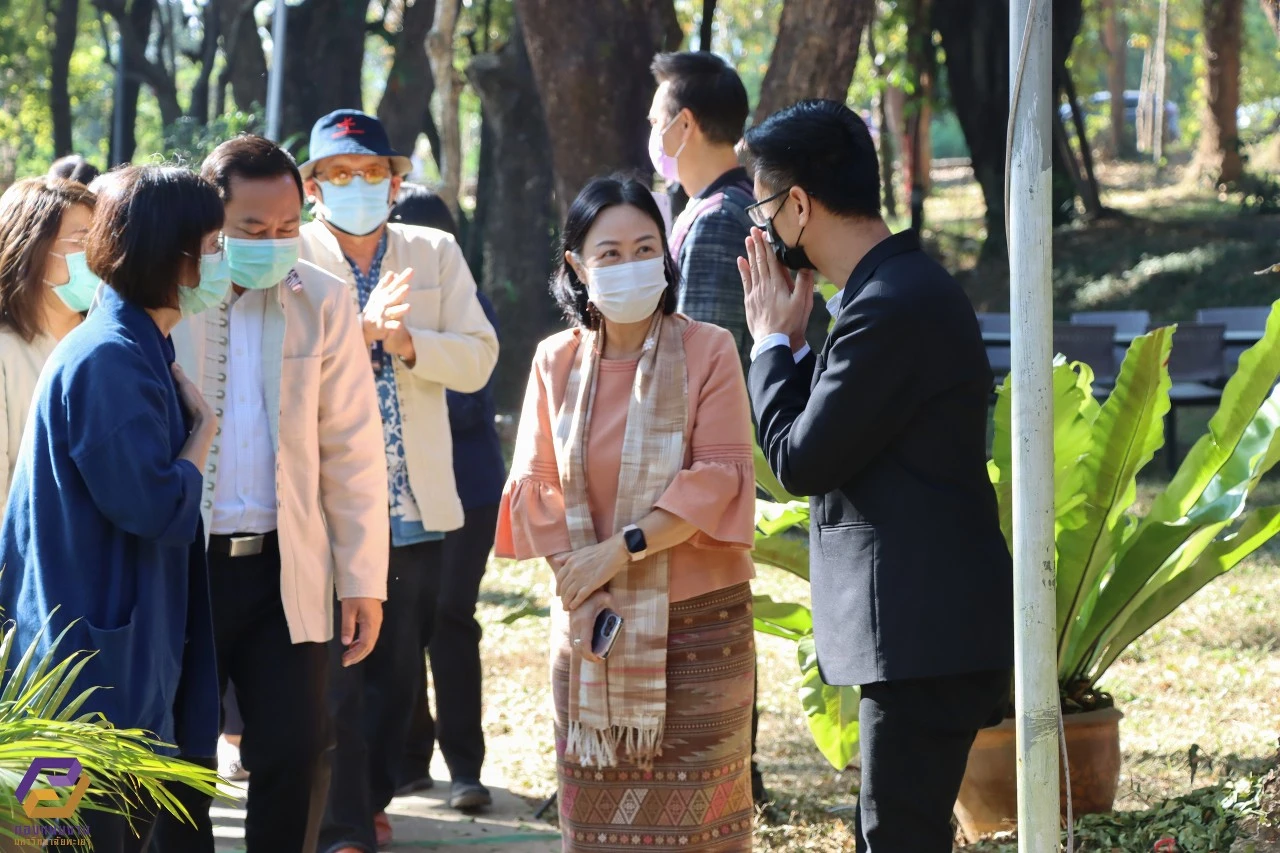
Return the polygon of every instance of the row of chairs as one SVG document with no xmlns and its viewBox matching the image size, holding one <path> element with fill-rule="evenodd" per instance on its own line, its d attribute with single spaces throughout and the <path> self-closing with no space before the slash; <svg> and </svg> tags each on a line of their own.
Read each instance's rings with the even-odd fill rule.
<svg viewBox="0 0 1280 853">
<path fill-rule="evenodd" d="M 1172 383 L 1170 394 L 1171 409 L 1165 422 L 1167 463 L 1172 474 L 1180 460 L 1176 437 L 1177 407 L 1217 405 L 1227 379 L 1234 371 L 1240 354 L 1263 336 L 1270 307 L 1237 307 L 1198 310 L 1195 322 L 1178 322 L 1168 366 Z M 1115 382 L 1129 341 L 1156 327 L 1147 311 L 1120 311 L 1112 312 L 1079 312 L 1071 315 L 1071 322 L 1054 324 L 1053 350 L 1072 361 L 1085 362 L 1095 373 L 1094 393 L 1101 398 L 1108 395 Z M 1002 382 L 1010 367 L 1010 352 L 1007 342 L 1010 329 L 1009 314 L 979 314 L 979 320 L 984 336 L 1001 339 L 998 344 L 988 343 L 987 352 L 998 382 Z"/>
</svg>

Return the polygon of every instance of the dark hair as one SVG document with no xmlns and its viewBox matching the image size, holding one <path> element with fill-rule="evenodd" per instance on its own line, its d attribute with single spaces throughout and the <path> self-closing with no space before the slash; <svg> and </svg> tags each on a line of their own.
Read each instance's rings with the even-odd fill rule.
<svg viewBox="0 0 1280 853">
<path fill-rule="evenodd" d="M 202 178 L 216 188 L 224 204 L 230 201 L 230 185 L 234 177 L 250 180 L 268 179 L 287 175 L 292 177 L 297 187 L 300 203 L 305 199 L 302 177 L 293 158 L 285 149 L 262 137 L 250 134 L 242 134 L 219 145 L 203 162 L 200 174 Z"/>
<path fill-rule="evenodd" d="M 8 327 L 28 343 L 41 331 L 43 304 L 47 288 L 43 276 L 49 252 L 60 228 L 65 211 L 74 205 L 95 206 L 95 197 L 81 184 L 57 178 L 40 177 L 26 179 L 13 184 L 0 198 L 0 324 Z"/>
<path fill-rule="evenodd" d="M 448 206 L 438 194 L 419 184 L 403 183 L 391 211 L 390 221 L 411 225 L 423 226 L 437 229 L 451 234 L 456 240 L 459 236 L 455 220 Z"/>
<path fill-rule="evenodd" d="M 668 121 L 682 109 L 688 108 L 710 142 L 734 146 L 741 137 L 749 112 L 748 96 L 742 81 L 734 69 L 719 56 L 706 52 L 659 53 L 652 62 L 651 70 L 658 84 L 669 82 L 668 96 L 673 109 Z"/>
<path fill-rule="evenodd" d="M 116 171 L 101 192 L 86 251 L 88 266 L 126 301 L 143 309 L 176 308 L 183 277 L 198 269 L 204 237 L 222 228 L 225 208 L 214 186 L 186 169 L 172 166 L 133 166 Z"/>
<path fill-rule="evenodd" d="M 48 173 L 47 177 L 66 179 L 86 186 L 100 174 L 100 170 L 79 155 L 68 155 L 57 160 L 52 164 Z"/>
<path fill-rule="evenodd" d="M 877 151 L 864 120 L 843 104 L 832 100 L 813 99 L 799 102 L 776 113 L 746 132 L 745 141 L 747 165 L 770 194 L 798 186 L 837 216 L 879 219 L 881 209 L 881 185 Z"/>
<path fill-rule="evenodd" d="M 567 321 L 581 327 L 594 330 L 598 327 L 598 316 L 590 312 L 586 284 L 579 279 L 573 268 L 565 259 L 565 253 L 581 254 L 587 235 L 600 215 L 609 208 L 626 205 L 637 208 L 653 220 L 660 237 L 668 285 L 663 298 L 662 307 L 664 314 L 670 315 L 677 309 L 679 273 L 669 251 L 663 217 L 648 187 L 631 177 L 603 177 L 594 179 L 583 188 L 570 207 L 563 230 L 559 256 L 559 267 L 552 277 L 551 292 Z"/>
</svg>

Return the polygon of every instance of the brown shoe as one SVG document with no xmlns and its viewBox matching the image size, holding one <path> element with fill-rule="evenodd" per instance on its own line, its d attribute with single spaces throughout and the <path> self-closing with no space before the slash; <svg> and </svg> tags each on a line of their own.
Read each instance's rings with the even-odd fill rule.
<svg viewBox="0 0 1280 853">
<path fill-rule="evenodd" d="M 379 812 L 374 817 L 374 825 L 376 841 L 379 848 L 391 845 L 393 841 L 393 833 L 390 821 L 388 815 L 384 812 Z"/>
</svg>

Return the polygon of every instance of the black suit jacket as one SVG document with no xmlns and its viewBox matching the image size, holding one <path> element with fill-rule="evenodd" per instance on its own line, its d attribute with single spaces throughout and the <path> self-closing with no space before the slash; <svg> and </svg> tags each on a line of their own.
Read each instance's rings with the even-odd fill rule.
<svg viewBox="0 0 1280 853">
<path fill-rule="evenodd" d="M 847 685 L 956 674 L 1011 667 L 1013 657 L 1012 565 L 999 525 L 996 498 L 986 470 L 986 427 L 992 377 L 973 307 L 951 275 L 921 251 L 916 233 L 908 231 L 882 241 L 859 263 L 847 283 L 833 329 L 821 352 L 796 364 L 787 346 L 763 351 L 751 367 L 749 383 L 761 447 L 780 483 L 795 495 L 811 497 L 811 594 L 820 671 L 827 684 Z"/>
</svg>

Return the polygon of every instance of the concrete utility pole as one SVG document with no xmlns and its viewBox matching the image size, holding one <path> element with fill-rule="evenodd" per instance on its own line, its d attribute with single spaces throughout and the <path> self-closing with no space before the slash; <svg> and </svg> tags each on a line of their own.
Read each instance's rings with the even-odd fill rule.
<svg viewBox="0 0 1280 853">
<path fill-rule="evenodd" d="M 275 142 L 280 143 L 282 101 L 284 76 L 287 23 L 287 5 L 285 0 L 275 0 L 273 17 L 272 38 L 272 58 L 268 76 L 269 89 L 267 106 L 266 133 L 267 138 Z"/>
<path fill-rule="evenodd" d="M 1012 0 L 1010 4 L 1011 142 L 1007 215 L 1009 224 L 1012 387 L 1014 572 L 1015 666 L 1019 850 L 1023 853 L 1046 853 L 1059 849 L 1059 777 L 1058 744 L 1059 696 L 1056 672 L 1056 604 L 1054 550 L 1054 501 L 1051 262 L 1052 133 L 1051 42 L 1052 0 Z"/>
</svg>

